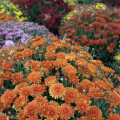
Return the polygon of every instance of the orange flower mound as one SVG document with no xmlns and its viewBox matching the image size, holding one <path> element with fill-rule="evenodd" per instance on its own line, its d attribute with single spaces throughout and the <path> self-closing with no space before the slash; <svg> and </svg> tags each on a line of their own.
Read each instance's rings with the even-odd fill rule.
<svg viewBox="0 0 120 120">
<path fill-rule="evenodd" d="M 87 116 L 89 120 L 101 120 L 102 116 L 102 113 L 97 106 L 92 106 L 87 112 Z"/>
<path fill-rule="evenodd" d="M 33 102 L 30 102 L 25 106 L 24 111 L 25 115 L 29 116 L 33 116 L 37 115 L 38 109 L 37 111 L 38 107 L 37 103 Z"/>
<path fill-rule="evenodd" d="M 65 95 L 66 91 L 65 87 L 62 85 L 64 84 L 56 83 L 52 85 L 51 85 L 49 89 L 49 92 L 50 96 L 51 96 L 56 99 L 61 98 Z"/>
<path fill-rule="evenodd" d="M 70 117 L 74 115 L 74 113 L 72 107 L 68 104 L 61 104 L 60 109 L 60 118 L 64 119 L 62 118 L 66 119 L 70 119 Z"/>
<path fill-rule="evenodd" d="M 108 67 L 104 66 L 100 60 L 94 60 L 88 52 L 83 50 L 82 46 L 72 45 L 69 43 L 60 41 L 55 41 L 51 43 L 47 42 L 47 38 L 45 39 L 41 37 L 37 36 L 36 37 L 20 47 L 12 47 L 13 54 L 9 54 L 9 48 L 3 48 L 0 52 L 1 55 L 0 60 L 0 117 L 6 114 L 11 120 L 14 116 L 14 119 L 23 120 L 38 120 L 42 119 L 53 120 L 67 120 L 71 119 L 82 120 L 104 120 L 119 119 L 120 99 L 120 90 L 119 86 L 115 87 L 113 81 L 119 84 L 119 77 L 114 70 Z M 17 66 L 17 59 L 23 60 L 19 65 L 19 72 Z M 12 111 L 12 117 L 10 112 L 14 108 L 16 112 L 15 115 Z M 83 35 L 83 39 L 87 39 L 87 37 Z M 18 55 L 18 58 L 12 58 Z M 8 60 L 7 55 L 10 55 Z M 9 112 L 4 109 L 9 109 Z M 75 32 L 72 28 L 73 34 Z M 37 45 L 38 49 L 35 49 Z M 34 51 L 34 54 L 30 54 Z M 32 45 L 32 50 L 30 49 Z M 3 116 L 0 120 L 4 118 Z M 3 54 L 7 56 L 3 56 Z"/>
<path fill-rule="evenodd" d="M 15 22 L 19 22 L 20 21 L 16 18 L 10 15 L 6 15 L 5 13 L 0 13 L 0 21 L 6 22 L 12 20 Z"/>
</svg>

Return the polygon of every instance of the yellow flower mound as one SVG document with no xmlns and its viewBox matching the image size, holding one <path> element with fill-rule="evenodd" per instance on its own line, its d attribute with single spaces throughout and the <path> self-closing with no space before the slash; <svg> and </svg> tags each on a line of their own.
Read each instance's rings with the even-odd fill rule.
<svg viewBox="0 0 120 120">
<path fill-rule="evenodd" d="M 14 5 L 13 3 L 6 1 L 0 1 L 0 13 L 5 13 L 7 15 L 12 15 L 12 16 L 17 18 L 19 21 L 23 21 L 27 20 L 27 17 L 20 17 L 23 13 L 19 10 L 18 5 Z"/>
<path fill-rule="evenodd" d="M 64 0 L 65 3 L 69 3 L 67 4 L 70 5 L 75 6 L 77 2 L 78 4 L 78 1 L 76 0 Z"/>
<path fill-rule="evenodd" d="M 107 6 L 102 3 L 97 3 L 96 8 L 97 9 L 106 10 L 107 8 Z"/>
</svg>

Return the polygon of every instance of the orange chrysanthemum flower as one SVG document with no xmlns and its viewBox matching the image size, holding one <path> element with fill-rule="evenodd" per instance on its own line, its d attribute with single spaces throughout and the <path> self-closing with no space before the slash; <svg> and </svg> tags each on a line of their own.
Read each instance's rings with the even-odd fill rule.
<svg viewBox="0 0 120 120">
<path fill-rule="evenodd" d="M 49 87 L 53 84 L 54 84 L 59 80 L 55 77 L 57 76 L 50 76 L 46 78 L 44 82 L 46 86 L 50 86 Z"/>
<path fill-rule="evenodd" d="M 14 89 L 16 93 L 19 93 L 23 87 L 28 87 L 27 83 L 23 82 L 24 83 L 19 83 L 21 84 L 16 85 L 15 89 Z"/>
<path fill-rule="evenodd" d="M 77 109 L 79 113 L 82 114 L 86 113 L 90 108 L 89 104 L 85 102 L 79 102 L 75 108 L 76 111 Z"/>
<path fill-rule="evenodd" d="M 41 62 L 41 68 L 46 68 L 44 69 L 50 70 L 50 69 L 55 67 L 55 62 L 53 61 L 45 61 Z"/>
<path fill-rule="evenodd" d="M 13 84 L 14 84 L 21 81 L 23 77 L 23 76 L 21 72 L 17 73 L 11 75 L 11 80 L 12 78 Z"/>
<path fill-rule="evenodd" d="M 107 49 L 109 53 L 113 53 L 114 49 L 112 47 L 108 46 Z"/>
<path fill-rule="evenodd" d="M 71 106 L 72 105 L 66 104 L 61 104 L 60 108 L 60 112 L 59 115 L 60 113 L 60 118 L 64 119 L 62 118 L 66 119 L 70 119 L 70 116 L 71 118 L 74 114 L 74 112 Z"/>
<path fill-rule="evenodd" d="M 51 40 L 54 42 L 58 40 L 59 39 L 55 36 L 53 36 L 52 38 L 51 36 Z"/>
<path fill-rule="evenodd" d="M 38 112 L 38 107 L 37 103 L 33 102 L 29 102 L 24 108 L 24 111 L 25 115 L 30 116 L 36 116 Z"/>
<path fill-rule="evenodd" d="M 3 78 L 0 77 L 0 86 L 4 85 L 3 84 Z"/>
<path fill-rule="evenodd" d="M 33 71 L 35 71 L 40 64 L 40 62 L 39 61 L 29 60 L 31 61 L 27 61 L 25 64 L 25 67 L 28 71 L 30 66 L 31 69 L 32 68 Z"/>
<path fill-rule="evenodd" d="M 74 52 L 70 52 L 72 53 L 66 55 L 65 59 L 71 61 L 75 61 L 76 57 L 75 53 Z"/>
<path fill-rule="evenodd" d="M 68 64 L 66 59 L 58 58 L 55 62 L 55 66 L 59 68 L 61 68 L 59 67 L 63 68 Z"/>
<path fill-rule="evenodd" d="M 16 96 L 15 92 L 11 90 L 7 90 L 9 91 L 5 91 L 3 95 L 2 93 L 1 100 L 1 102 L 4 103 L 12 103 Z"/>
<path fill-rule="evenodd" d="M 36 84 L 32 84 L 30 87 L 31 95 L 35 96 L 33 95 L 37 96 L 35 95 L 40 95 L 44 93 L 46 90 L 45 85 Z"/>
<path fill-rule="evenodd" d="M 48 109 L 48 114 L 46 116 L 47 120 L 57 120 L 59 116 L 58 113 L 59 113 L 58 109 L 54 106 L 50 106 L 49 104 Z"/>
<path fill-rule="evenodd" d="M 110 113 L 110 116 L 108 116 L 108 120 L 120 120 L 120 116 L 118 114 L 114 113 Z"/>
<path fill-rule="evenodd" d="M 6 71 L 3 76 L 4 78 L 4 80 L 8 80 L 11 76 L 12 73 L 8 71 Z"/>
<path fill-rule="evenodd" d="M 78 59 L 80 60 L 76 60 L 75 63 L 76 66 L 86 67 L 88 65 L 87 61 L 86 61 L 83 59 Z"/>
<path fill-rule="evenodd" d="M 88 118 L 83 116 L 81 117 L 83 118 L 77 118 L 77 120 L 88 120 Z"/>
<path fill-rule="evenodd" d="M 87 112 L 87 114 L 86 114 L 89 120 L 94 120 L 92 119 L 97 120 L 101 120 L 102 116 L 102 113 L 97 106 L 92 106 Z"/>
<path fill-rule="evenodd" d="M 60 48 L 61 50 L 64 46 L 63 42 L 59 41 L 58 41 L 54 43 L 55 47 L 57 47 L 57 49 Z"/>
<path fill-rule="evenodd" d="M 75 84 L 79 82 L 78 76 L 74 75 L 73 76 L 69 76 L 69 81 L 70 83 L 74 83 Z"/>
<path fill-rule="evenodd" d="M 34 71 L 30 73 L 27 77 L 30 83 L 40 83 L 42 78 L 42 73 L 38 72 L 34 72 Z"/>
<path fill-rule="evenodd" d="M 58 102 L 52 100 L 50 101 L 49 101 L 48 105 L 55 106 L 58 110 L 60 106 Z"/>
<path fill-rule="evenodd" d="M 104 93 L 101 89 L 100 91 L 100 88 L 96 87 L 97 88 L 93 87 L 89 89 L 88 95 L 92 98 L 96 99 L 100 99 L 101 97 Z"/>
<path fill-rule="evenodd" d="M 88 103 L 90 100 L 89 96 L 84 94 L 80 94 L 76 100 L 76 104 L 78 104 L 80 102 L 84 102 Z"/>
<path fill-rule="evenodd" d="M 61 98 L 65 95 L 66 91 L 65 86 L 64 88 L 63 84 L 59 83 L 54 83 L 56 84 L 51 85 L 49 89 L 49 92 L 50 96 L 51 96 L 56 99 Z"/>
<path fill-rule="evenodd" d="M 2 65 L 2 69 L 6 70 L 10 70 L 13 66 L 12 62 L 6 61 L 7 62 L 3 62 Z"/>
<path fill-rule="evenodd" d="M 66 55 L 66 53 L 62 52 L 58 52 L 60 53 L 57 53 L 56 58 L 59 59 L 57 58 L 65 59 Z"/>
<path fill-rule="evenodd" d="M 45 118 L 49 112 L 49 108 L 48 105 L 41 105 L 40 109 L 39 110 L 40 114 L 41 112 Z"/>
<path fill-rule="evenodd" d="M 42 120 L 37 118 L 39 117 L 34 116 L 31 116 L 25 120 Z"/>
<path fill-rule="evenodd" d="M 77 74 L 77 69 L 71 65 L 67 65 L 64 69 L 64 74 L 68 76 L 75 75 Z"/>
<path fill-rule="evenodd" d="M 31 96 L 31 93 L 30 88 L 26 87 L 23 87 L 19 93 L 21 97 L 26 97 L 27 98 L 30 94 Z"/>
<path fill-rule="evenodd" d="M 47 60 L 51 59 L 49 60 L 55 59 L 56 55 L 56 53 L 50 52 L 46 52 L 45 55 L 45 59 Z"/>
<path fill-rule="evenodd" d="M 0 115 L 0 120 L 7 120 L 7 116 L 5 114 L 1 114 L 3 115 Z"/>
<path fill-rule="evenodd" d="M 17 116 L 17 119 L 21 120 L 25 120 L 25 114 L 23 110 L 20 110 Z"/>
<path fill-rule="evenodd" d="M 27 104 L 28 100 L 27 98 L 21 97 L 17 97 L 14 102 L 15 107 L 19 112 L 21 109 L 21 107 L 23 107 Z"/>
<path fill-rule="evenodd" d="M 77 98 L 79 94 L 77 90 L 71 87 L 69 89 L 68 87 L 66 92 L 65 99 L 65 103 L 74 103 Z"/>
<path fill-rule="evenodd" d="M 47 105 L 48 103 L 47 99 L 46 98 L 41 96 L 37 96 L 34 100 L 34 102 L 36 102 L 40 108 L 42 105 Z"/>
<path fill-rule="evenodd" d="M 32 50 L 28 49 L 26 49 L 22 51 L 24 57 L 29 58 L 27 57 L 32 55 Z"/>
<path fill-rule="evenodd" d="M 52 52 L 57 50 L 56 49 L 55 46 L 51 45 L 47 47 L 46 46 L 46 51 L 48 52 Z"/>
</svg>

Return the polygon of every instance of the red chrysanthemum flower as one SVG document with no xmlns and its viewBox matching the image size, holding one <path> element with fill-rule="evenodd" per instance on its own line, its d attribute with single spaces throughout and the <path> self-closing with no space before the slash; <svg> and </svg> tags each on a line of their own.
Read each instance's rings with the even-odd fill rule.
<svg viewBox="0 0 120 120">
<path fill-rule="evenodd" d="M 61 104 L 60 109 L 60 111 L 59 115 L 60 113 L 60 118 L 69 119 L 70 119 L 70 116 L 71 118 L 74 114 L 74 112 L 71 106 L 72 105 L 66 104 Z"/>
<path fill-rule="evenodd" d="M 0 86 L 4 85 L 3 84 L 3 78 L 0 78 Z"/>
<path fill-rule="evenodd" d="M 49 89 L 49 92 L 50 96 L 51 96 L 56 99 L 61 98 L 65 95 L 66 91 L 65 86 L 64 88 L 63 84 L 59 83 L 54 83 L 56 84 L 51 85 Z"/>
<path fill-rule="evenodd" d="M 11 80 L 12 78 L 13 84 L 14 84 L 21 81 L 23 77 L 23 76 L 21 72 L 17 73 L 11 75 Z"/>
<path fill-rule="evenodd" d="M 36 116 L 38 112 L 38 107 L 37 103 L 33 102 L 29 102 L 24 108 L 24 111 L 25 115 L 30 116 Z"/>
<path fill-rule="evenodd" d="M 40 109 L 39 110 L 40 114 L 41 112 L 43 116 L 46 117 L 49 112 L 49 108 L 48 105 L 41 105 Z"/>
</svg>

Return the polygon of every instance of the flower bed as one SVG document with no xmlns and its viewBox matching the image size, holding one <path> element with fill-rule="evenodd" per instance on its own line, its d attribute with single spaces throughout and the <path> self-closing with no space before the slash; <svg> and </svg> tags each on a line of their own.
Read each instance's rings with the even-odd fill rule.
<svg viewBox="0 0 120 120">
<path fill-rule="evenodd" d="M 66 38 L 63 40 L 58 41 L 57 37 L 50 35 L 48 39 L 38 36 L 28 41 L 28 43 L 23 45 L 20 47 L 14 47 L 10 50 L 9 46 L 1 50 L 0 69 L 0 92 L 0 113 L 1 111 L 0 119 L 4 119 L 11 118 L 9 119 L 30 120 L 38 120 L 45 119 L 52 120 L 57 119 L 61 120 L 66 119 L 66 120 L 70 119 L 71 120 L 75 119 L 80 120 L 114 120 L 112 119 L 120 120 L 120 87 L 119 89 L 120 82 L 120 78 L 116 73 L 114 76 L 114 70 L 104 66 L 100 60 L 93 60 L 93 56 L 86 51 L 84 51 L 82 46 L 72 45 L 69 43 L 70 39 Z M 117 86 L 113 85 L 117 82 Z M 47 42 L 52 40 L 52 43 Z"/>
<path fill-rule="evenodd" d="M 95 13 L 91 11 L 90 11 L 79 13 L 81 15 L 75 14 L 70 18 L 72 19 L 66 20 L 66 22 L 61 26 L 61 30 L 59 31 L 61 39 L 62 38 L 66 37 L 67 38 L 71 38 L 71 43 L 73 44 L 77 43 L 76 44 L 89 47 L 89 53 L 91 53 L 93 55 L 94 59 L 98 59 L 106 63 L 108 62 L 112 62 L 113 61 L 113 57 L 115 54 L 118 48 L 119 44 L 119 20 L 120 14 L 119 9 L 111 11 L 112 10 L 108 9 L 102 11 L 95 8 L 94 9 L 96 11 Z"/>
</svg>

